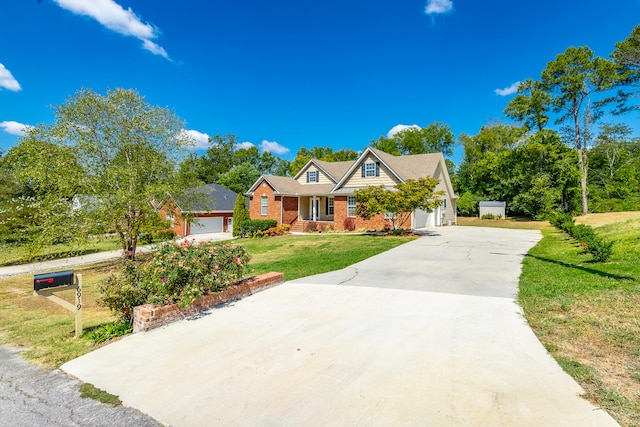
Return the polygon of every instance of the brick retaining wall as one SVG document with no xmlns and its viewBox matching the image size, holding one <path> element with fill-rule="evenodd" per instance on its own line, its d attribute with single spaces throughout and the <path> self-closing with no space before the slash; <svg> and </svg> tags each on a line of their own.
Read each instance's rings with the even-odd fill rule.
<svg viewBox="0 0 640 427">
<path fill-rule="evenodd" d="M 134 333 L 146 331 L 189 317 L 213 307 L 232 301 L 240 299 L 245 296 L 250 295 L 270 287 L 278 285 L 284 282 L 284 277 L 283 273 L 279 273 L 271 272 L 247 279 L 237 283 L 224 290 L 197 298 L 189 307 L 180 307 L 176 304 L 159 307 L 155 307 L 150 304 L 145 304 L 140 306 L 134 307 L 133 328 Z"/>
</svg>

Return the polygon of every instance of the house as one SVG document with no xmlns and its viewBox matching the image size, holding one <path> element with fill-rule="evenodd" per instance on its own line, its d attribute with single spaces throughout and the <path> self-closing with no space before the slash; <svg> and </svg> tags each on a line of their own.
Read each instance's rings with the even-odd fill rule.
<svg viewBox="0 0 640 427">
<path fill-rule="evenodd" d="M 222 232 L 231 232 L 233 225 L 233 214 L 237 193 L 216 184 L 209 184 L 187 190 L 184 195 L 178 197 L 171 196 L 161 203 L 158 211 L 161 217 L 171 222 L 170 228 L 176 232 L 177 236 L 182 237 L 195 234 Z"/>
<path fill-rule="evenodd" d="M 311 228 L 322 230 L 327 227 L 337 230 L 345 230 L 349 221 L 358 229 L 383 229 L 389 225 L 389 221 L 381 214 L 366 220 L 355 216 L 356 202 L 354 191 L 371 185 L 392 187 L 409 179 L 432 177 L 440 180 L 435 190 L 444 190 L 443 205 L 432 212 L 418 211 L 413 212 L 410 219 L 411 224 L 400 224 L 404 228 L 416 228 L 456 223 L 456 196 L 453 190 L 442 153 L 399 156 L 391 155 L 369 146 L 355 161 L 329 162 L 312 159 L 293 177 L 263 175 L 253 185 L 246 194 L 250 197 L 249 210 L 251 219 L 275 219 L 280 224 L 287 224 L 291 226 L 292 231 L 306 231 Z"/>
</svg>

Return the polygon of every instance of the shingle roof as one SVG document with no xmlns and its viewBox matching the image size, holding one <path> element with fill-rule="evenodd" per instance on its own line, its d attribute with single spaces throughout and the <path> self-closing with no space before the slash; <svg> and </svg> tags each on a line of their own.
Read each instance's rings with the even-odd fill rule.
<svg viewBox="0 0 640 427">
<path fill-rule="evenodd" d="M 397 156 L 389 154 L 371 147 L 371 151 L 375 153 L 381 160 L 387 164 L 404 180 L 411 179 L 415 179 L 434 176 L 436 170 L 443 156 L 441 153 L 437 153 Z"/>
<path fill-rule="evenodd" d="M 318 160 L 314 160 L 315 163 L 331 176 L 331 177 L 336 183 L 340 180 L 353 164 L 354 164 L 355 160 L 350 161 L 330 162 L 322 161 Z"/>
<path fill-rule="evenodd" d="M 193 188 L 186 190 L 183 196 L 171 197 L 183 213 L 193 213 L 222 211 L 233 211 L 236 199 L 238 194 L 228 189 L 217 184 L 209 184 L 199 187 Z"/>
<path fill-rule="evenodd" d="M 270 175 L 264 175 L 263 177 L 274 189 L 277 193 L 285 195 L 303 195 L 328 194 L 334 186 L 334 184 L 325 184 L 303 185 L 291 177 L 285 177 Z M 257 187 L 256 189 L 253 191 L 257 191 Z"/>
</svg>

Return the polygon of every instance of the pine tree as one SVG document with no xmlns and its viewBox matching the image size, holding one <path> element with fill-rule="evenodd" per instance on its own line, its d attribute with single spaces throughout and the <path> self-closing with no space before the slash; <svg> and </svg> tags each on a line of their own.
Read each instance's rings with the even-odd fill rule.
<svg viewBox="0 0 640 427">
<path fill-rule="evenodd" d="M 246 202 L 245 196 L 242 194 L 238 194 L 235 204 L 234 208 L 233 217 L 233 225 L 232 236 L 239 236 L 241 233 L 241 226 L 242 222 L 250 219 L 250 217 Z"/>
</svg>

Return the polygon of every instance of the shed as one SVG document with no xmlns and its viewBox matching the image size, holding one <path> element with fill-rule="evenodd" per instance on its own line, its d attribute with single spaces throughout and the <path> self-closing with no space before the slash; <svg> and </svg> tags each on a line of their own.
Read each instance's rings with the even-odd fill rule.
<svg viewBox="0 0 640 427">
<path fill-rule="evenodd" d="M 492 215 L 497 218 L 506 218 L 506 202 L 502 201 L 480 201 L 479 204 L 479 214 L 480 218 L 486 215 Z"/>
</svg>

